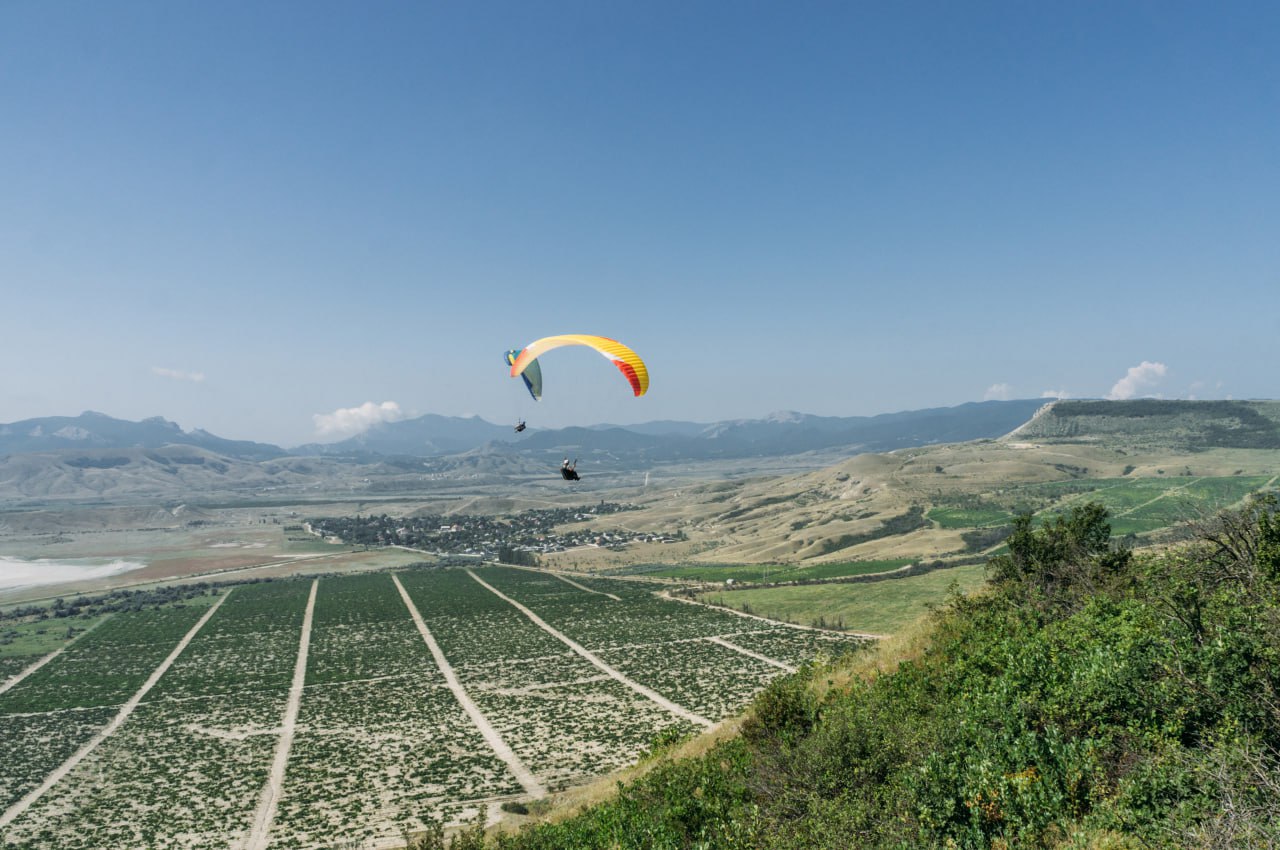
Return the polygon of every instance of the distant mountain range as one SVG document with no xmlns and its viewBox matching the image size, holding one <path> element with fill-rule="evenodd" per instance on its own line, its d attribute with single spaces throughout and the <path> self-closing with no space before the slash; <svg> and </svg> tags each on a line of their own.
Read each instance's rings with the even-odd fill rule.
<svg viewBox="0 0 1280 850">
<path fill-rule="evenodd" d="M 376 426 L 340 443 L 303 445 L 289 451 L 271 444 L 223 439 L 202 430 L 184 431 L 175 423 L 156 416 L 136 423 L 89 411 L 77 417 L 45 417 L 0 425 L 0 499 L 61 499 L 128 500 L 164 498 L 236 498 L 333 491 L 389 494 L 444 486 L 504 486 L 515 480 L 537 480 L 567 456 L 581 459 L 586 467 L 616 475 L 673 464 L 741 459 L 748 467 L 760 460 L 819 452 L 860 453 L 1002 435 L 1024 423 L 1042 404 L 1037 401 L 979 403 L 870 417 L 824 417 L 782 412 L 759 420 L 739 420 L 710 424 L 668 421 L 623 427 L 609 425 L 516 433 L 511 428 L 479 419 L 431 415 Z"/>
<path fill-rule="evenodd" d="M 242 459 L 261 460 L 287 455 L 283 449 L 270 444 L 223 439 L 199 428 L 185 433 L 178 424 L 156 416 L 137 422 L 118 419 L 88 410 L 76 417 L 44 417 L 0 425 L 0 455 L 64 450 L 143 448 L 158 448 L 170 445 L 194 446 L 219 454 Z"/>
<path fill-rule="evenodd" d="M 479 419 L 431 415 L 378 426 L 340 443 L 301 446 L 289 451 L 270 444 L 223 439 L 202 430 L 186 431 L 159 416 L 134 423 L 91 412 L 75 417 L 48 417 L 0 425 L 0 500 L 133 500 L 165 498 L 266 498 L 333 493 L 388 495 L 449 487 L 469 489 L 543 480 L 564 456 L 579 458 L 595 486 L 608 486 L 629 474 L 663 469 L 685 475 L 700 462 L 741 471 L 820 467 L 853 455 L 1011 435 L 1013 441 L 1104 443 L 1146 449 L 1163 447 L 1193 451 L 1211 448 L 1280 449 L 1280 402 L 1104 401 L 1061 401 L 1050 404 L 1037 400 L 983 402 L 866 417 L 824 417 L 786 411 L 757 420 L 737 420 L 708 424 L 668 421 L 629 426 L 606 425 L 513 433 L 511 428 Z"/>
<path fill-rule="evenodd" d="M 363 457 L 373 455 L 437 456 L 468 451 L 491 441 L 510 441 L 516 436 L 511 426 L 495 425 L 477 417 L 462 418 L 427 414 L 418 418 L 378 424 L 355 436 L 338 442 L 325 444 L 313 443 L 296 447 L 289 452 L 294 455 Z"/>
<path fill-rule="evenodd" d="M 517 437 L 509 427 L 494 425 L 478 418 L 462 419 L 430 415 L 376 426 L 358 436 L 337 443 L 297 447 L 291 453 L 368 459 L 372 455 L 438 456 L 468 451 L 492 443 L 508 445 L 512 451 L 538 454 L 604 452 L 633 463 L 645 463 L 781 456 L 848 447 L 859 452 L 879 452 L 904 447 L 1000 436 L 1023 424 L 1045 403 L 1041 400 L 973 402 L 950 408 L 938 408 L 865 417 L 825 417 L 793 412 L 776 413 L 763 419 L 727 421 L 709 424 L 674 421 L 663 421 L 624 426 L 606 425 L 540 431 L 532 429 Z"/>
<path fill-rule="evenodd" d="M 287 456 L 324 457 L 362 462 L 401 456 L 435 458 L 466 453 L 488 446 L 497 453 L 534 454 L 603 452 L 636 463 L 784 456 L 846 447 L 856 452 L 875 452 L 910 446 L 1000 436 L 1026 422 L 1044 403 L 1038 400 L 985 402 L 865 417 L 825 417 L 792 412 L 777 413 L 763 419 L 702 423 L 665 421 L 629 426 L 606 425 L 529 431 L 517 436 L 509 426 L 492 424 L 478 417 L 462 418 L 430 414 L 409 420 L 379 424 L 356 436 L 336 443 L 303 445 L 290 450 L 264 443 L 223 439 L 202 430 L 184 431 L 175 423 L 157 416 L 134 423 L 90 411 L 75 417 L 47 417 L 0 425 L 0 455 L 105 449 L 155 449 L 167 446 L 191 446 L 234 459 L 260 461 Z"/>
</svg>

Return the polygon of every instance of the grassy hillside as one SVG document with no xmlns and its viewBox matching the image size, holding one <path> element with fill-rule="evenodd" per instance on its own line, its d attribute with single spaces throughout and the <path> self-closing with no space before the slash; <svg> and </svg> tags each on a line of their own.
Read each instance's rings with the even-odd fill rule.
<svg viewBox="0 0 1280 850">
<path fill-rule="evenodd" d="M 1158 540 L 1167 528 L 1240 502 L 1248 493 L 1273 485 L 1280 470 L 1280 402 L 1172 402 L 1144 400 L 1131 402 L 1057 402 L 1046 406 L 1028 423 L 1007 437 L 856 456 L 828 468 L 796 474 L 702 484 L 638 497 L 645 510 L 627 515 L 630 528 L 685 533 L 689 544 L 677 556 L 690 562 L 794 565 L 899 559 L 924 560 L 973 556 L 991 547 L 974 529 L 1006 527 L 1016 513 L 1029 510 L 1050 516 L 1086 499 L 1099 500 L 1111 509 L 1116 532 Z M 604 554 L 574 553 L 562 557 L 563 564 L 589 568 L 612 557 Z M 651 554 L 637 552 L 638 564 Z"/>
<path fill-rule="evenodd" d="M 459 838 L 458 847 L 543 848 L 766 848 L 1043 847 L 1048 848 L 1275 847 L 1280 838 L 1280 525 L 1272 498 L 1219 518 L 1197 543 L 1163 553 L 1136 555 L 1110 541 L 1105 509 L 1093 503 L 1080 505 L 1041 527 L 1020 521 L 1004 556 L 993 559 L 987 592 L 948 603 L 915 640 L 883 649 L 879 657 L 848 660 L 776 680 L 756 701 L 739 734 L 693 758 L 655 761 L 648 773 L 620 788 L 617 797 L 566 819 L 487 839 L 474 830 Z"/>
<path fill-rule="evenodd" d="M 896 633 L 926 612 L 930 606 L 942 603 L 953 585 L 961 592 L 970 592 L 980 587 L 984 579 L 984 566 L 968 565 L 930 572 L 910 577 L 869 583 L 816 584 L 707 593 L 699 597 L 704 601 L 778 620 L 820 627 L 829 627 L 882 635 Z"/>
<path fill-rule="evenodd" d="M 1050 441 L 1094 441 L 1106 438 L 1123 441 L 1130 445 L 1179 449 L 1193 452 L 1213 448 L 1280 449 L 1280 403 L 1272 401 L 1173 401 L 1143 399 L 1128 401 L 1061 401 L 1054 403 L 1017 431 L 1020 439 Z"/>
</svg>

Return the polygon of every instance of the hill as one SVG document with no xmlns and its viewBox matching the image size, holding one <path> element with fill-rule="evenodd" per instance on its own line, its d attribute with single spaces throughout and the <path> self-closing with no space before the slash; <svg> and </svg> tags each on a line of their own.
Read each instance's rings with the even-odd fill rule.
<svg viewBox="0 0 1280 850">
<path fill-rule="evenodd" d="M 184 432 L 174 423 L 157 418 L 135 424 L 88 412 L 80 417 L 30 420 L 0 427 L 0 443 L 10 454 L 0 456 L 0 499 L 186 499 L 195 494 L 357 492 L 384 494 L 424 493 L 447 487 L 508 489 L 547 478 L 565 456 L 577 457 L 591 477 L 580 489 L 638 486 L 653 469 L 668 479 L 723 478 L 730 474 L 729 461 L 733 474 L 796 465 L 811 468 L 849 454 L 977 436 L 997 436 L 1022 423 L 1038 402 L 990 402 L 956 407 L 848 419 L 791 414 L 705 426 L 688 423 L 654 423 L 642 433 L 618 427 L 530 431 L 517 442 L 511 429 L 474 418 L 430 416 L 381 425 L 355 438 L 332 444 L 300 447 L 289 454 L 267 444 L 223 440 L 201 431 Z M 780 464 L 776 461 L 821 451 L 828 454 Z"/>
<path fill-rule="evenodd" d="M 222 455 L 195 446 L 167 445 L 157 448 L 99 448 L 18 454 L 0 458 L 0 498 L 11 500 L 87 500 L 129 502 L 143 500 L 167 500 L 195 494 L 207 498 L 213 496 L 245 496 L 276 488 L 301 492 L 318 480 L 341 481 L 345 470 L 331 462 L 326 467 L 321 460 L 282 457 L 269 461 L 253 461 Z"/>
<path fill-rule="evenodd" d="M 416 418 L 377 424 L 360 434 L 337 442 L 324 444 L 314 443 L 302 445 L 290 450 L 291 455 L 343 456 L 360 458 L 375 455 L 435 456 L 469 451 L 491 441 L 510 442 L 515 436 L 509 426 L 494 425 L 478 417 L 452 417 L 428 414 Z"/>
<path fill-rule="evenodd" d="M 1058 401 L 1047 406 L 1015 433 L 1019 439 L 1059 443 L 1083 443 L 1105 441 L 1126 447 L 1169 448 L 1193 452 L 1216 448 L 1280 449 L 1280 401 L 1171 401 L 1144 399 L 1129 401 Z"/>
<path fill-rule="evenodd" d="M 230 457 L 249 460 L 261 460 L 284 456 L 284 450 L 274 445 L 249 441 L 226 440 L 201 429 L 185 432 L 175 423 L 157 416 L 135 422 L 118 419 L 88 410 L 77 417 L 44 417 L 0 425 L 0 455 L 64 450 L 145 448 L 154 449 L 170 445 L 193 446 Z"/>
<path fill-rule="evenodd" d="M 639 506 L 626 517 L 628 529 L 683 536 L 680 545 L 652 552 L 642 546 L 576 552 L 553 557 L 555 563 L 591 568 L 674 558 L 696 564 L 735 563 L 819 564 L 864 561 L 971 559 L 995 544 L 1015 513 L 1029 508 L 1048 516 L 1086 497 L 1100 499 L 1114 511 L 1118 532 L 1155 540 L 1182 519 L 1237 502 L 1252 490 L 1272 485 L 1280 469 L 1280 452 L 1273 448 L 1238 448 L 1231 444 L 1259 442 L 1274 403 L 1119 402 L 1057 402 L 1008 436 L 867 453 L 865 444 L 803 454 L 700 460 L 672 453 L 673 442 L 712 444 L 718 437 L 681 434 L 639 434 L 616 428 L 533 433 L 522 443 L 491 441 L 463 452 L 432 456 L 378 455 L 243 459 L 187 445 L 152 449 L 85 448 L 0 457 L 0 498 L 16 504 L 37 501 L 113 502 L 312 499 L 336 493 L 350 498 L 409 499 L 456 493 L 508 505 L 513 497 L 551 501 L 571 494 L 553 472 L 564 454 L 579 458 L 584 477 L 571 492 L 625 500 Z M 880 442 L 903 442 L 998 425 L 1013 407 L 997 404 L 871 417 L 861 425 L 864 437 L 880 430 Z M 816 442 L 778 436 L 796 428 L 809 434 L 849 435 L 848 423 L 790 413 L 767 420 L 725 424 L 720 431 L 744 453 L 757 433 L 756 446 L 809 447 Z M 1220 435 L 1218 448 L 1189 435 Z M 1227 428 L 1231 421 L 1253 423 L 1249 430 Z"/>
<path fill-rule="evenodd" d="M 1272 500 L 1232 513 L 1203 541 L 1172 553 L 1136 556 L 1109 540 L 1106 513 L 1086 504 L 1038 530 L 1024 526 L 1010 542 L 1010 554 L 991 560 L 986 592 L 947 604 L 912 638 L 883 646 L 871 658 L 837 659 L 772 683 L 755 702 L 736 735 L 725 733 L 661 752 L 606 800 L 567 817 L 562 811 L 515 834 L 469 834 L 470 846 L 524 850 L 565 847 L 659 848 L 703 847 L 817 850 L 853 847 L 1228 848 L 1274 847 L 1280 839 L 1280 703 L 1280 626 L 1280 522 Z"/>
<path fill-rule="evenodd" d="M 1114 510 L 1116 526 L 1125 534 L 1158 535 L 1179 522 L 1235 503 L 1254 490 L 1274 485 L 1280 470 L 1280 450 L 1263 437 L 1276 402 L 1058 402 L 1044 407 L 1032 421 L 1004 437 L 853 456 L 836 464 L 796 474 L 683 486 L 677 499 L 665 494 L 642 501 L 643 510 L 627 516 L 631 528 L 684 532 L 688 536 L 687 559 L 696 563 L 782 563 L 971 557 L 998 541 L 997 531 L 1023 509 L 1051 514 L 1085 498 L 1098 498 Z M 588 564 L 587 554 L 576 554 L 577 563 Z M 1228 428 L 1231 422 L 1244 422 L 1248 427 Z"/>
<path fill-rule="evenodd" d="M 762 419 L 741 419 L 708 424 L 662 421 L 630 426 L 603 425 L 544 430 L 534 427 L 518 438 L 509 427 L 494 425 L 476 417 L 460 418 L 431 415 L 379 425 L 357 436 L 331 444 L 308 444 L 291 450 L 292 454 L 338 456 L 366 459 L 371 455 L 441 456 L 469 451 L 491 443 L 512 446 L 517 452 L 555 454 L 606 453 L 616 467 L 636 469 L 655 463 L 789 456 L 818 451 L 879 452 L 897 448 L 999 436 L 1024 423 L 1042 403 L 1037 400 L 983 402 L 865 417 L 825 417 L 793 412 L 778 412 Z"/>
</svg>

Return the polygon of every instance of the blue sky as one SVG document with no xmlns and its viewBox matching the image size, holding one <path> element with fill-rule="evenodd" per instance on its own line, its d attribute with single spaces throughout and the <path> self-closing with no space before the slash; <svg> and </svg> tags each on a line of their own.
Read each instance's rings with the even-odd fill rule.
<svg viewBox="0 0 1280 850">
<path fill-rule="evenodd" d="M 1280 310 L 1280 7 L 1273 3 L 922 3 L 586 2 L 574 3 L 0 2 L 0 422 L 93 409 L 131 420 L 155 414 L 226 436 L 291 444 L 339 437 L 378 417 L 477 414 L 498 423 L 524 415 L 533 426 L 758 417 L 780 409 L 851 416 L 1057 391 L 1073 396 L 1274 397 Z M 546 395 L 536 408 L 502 366 L 502 352 L 552 333 L 597 333 L 626 341 L 650 363 L 652 390 L 640 400 L 597 354 L 564 348 L 545 357 Z"/>
</svg>

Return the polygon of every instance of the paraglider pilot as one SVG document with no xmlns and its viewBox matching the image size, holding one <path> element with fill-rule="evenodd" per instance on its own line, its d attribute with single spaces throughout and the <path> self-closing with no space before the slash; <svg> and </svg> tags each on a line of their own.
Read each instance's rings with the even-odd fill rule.
<svg viewBox="0 0 1280 850">
<path fill-rule="evenodd" d="M 525 430 L 527 426 L 524 420 L 520 419 L 514 428 L 515 433 L 519 433 Z"/>
<path fill-rule="evenodd" d="M 568 458 L 564 458 L 561 468 L 562 477 L 566 480 L 580 480 L 579 475 L 575 472 L 576 460 L 571 464 Z"/>
</svg>

